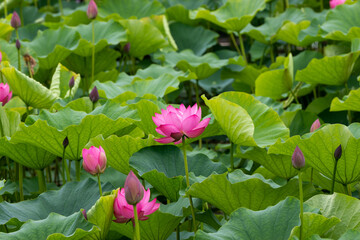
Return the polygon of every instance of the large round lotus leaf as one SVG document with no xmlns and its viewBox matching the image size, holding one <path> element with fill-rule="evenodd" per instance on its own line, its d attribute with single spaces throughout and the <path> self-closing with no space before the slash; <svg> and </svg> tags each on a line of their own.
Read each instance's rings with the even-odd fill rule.
<svg viewBox="0 0 360 240">
<path fill-rule="evenodd" d="M 340 98 L 336 97 L 332 100 L 330 108 L 330 111 L 347 111 L 345 110 L 354 111 L 360 111 L 360 87 L 359 89 L 353 90 L 350 91 L 349 95 L 344 96 L 343 99 L 338 99 Z"/>
<path fill-rule="evenodd" d="M 113 135 L 105 139 L 101 136 L 99 136 L 90 140 L 86 147 L 94 146 L 99 147 L 97 146 L 102 146 L 106 154 L 107 158 L 107 163 L 113 168 L 124 174 L 128 174 L 130 171 L 129 160 L 132 155 L 141 149 L 145 147 L 157 144 L 151 136 L 147 139 L 135 138 L 127 135 L 120 137 Z"/>
<path fill-rule="evenodd" d="M 46 30 L 43 32 L 39 32 L 37 36 L 33 41 L 29 42 L 23 42 L 24 45 L 32 49 L 36 52 L 39 59 L 40 66 L 45 69 L 49 69 L 57 66 L 59 62 L 60 62 L 70 55 L 72 51 L 76 49 L 79 45 L 80 39 L 80 34 L 73 29 L 62 27 L 55 30 L 51 29 Z"/>
<path fill-rule="evenodd" d="M 153 25 L 147 21 L 143 20 L 123 20 L 119 22 L 128 30 L 128 41 L 130 44 L 130 50 L 129 54 L 134 57 L 142 59 L 144 56 L 157 51 L 159 49 L 164 47 L 168 44 L 161 32 Z"/>
<path fill-rule="evenodd" d="M 179 196 L 179 192 L 182 187 L 183 179 L 185 175 L 184 162 L 182 151 L 178 147 L 172 146 L 153 146 L 144 148 L 133 154 L 130 160 L 130 165 L 137 170 L 140 176 L 148 182 L 168 199 L 176 202 Z M 212 162 L 205 154 L 197 154 L 188 158 L 188 162 L 189 172 L 193 172 L 197 176 L 202 176 L 207 177 L 214 172 L 219 173 L 223 173 L 227 171 L 226 167 L 220 163 Z"/>
<path fill-rule="evenodd" d="M 330 217 L 334 216 L 340 219 L 342 221 L 324 235 L 324 236 L 333 239 L 337 239 L 344 233 L 349 229 L 352 229 L 360 231 L 360 217 L 359 213 L 360 209 L 360 203 L 358 199 L 339 193 L 335 193 L 331 195 L 326 195 L 322 194 L 314 196 L 306 202 L 307 204 L 320 209 L 322 215 L 326 217 Z"/>
<path fill-rule="evenodd" d="M 60 214 L 67 217 L 81 209 L 89 210 L 99 198 L 99 192 L 98 183 L 90 178 L 80 182 L 70 182 L 66 184 L 59 190 L 48 191 L 41 194 L 36 199 L 23 201 L 16 203 L 0 202 L 0 224 L 13 224 L 17 225 L 22 222 L 26 222 L 30 219 L 35 220 L 41 220 L 46 218 L 52 212 Z M 103 191 L 110 191 L 113 189 L 112 185 L 107 183 L 102 186 Z"/>
<path fill-rule="evenodd" d="M 28 118 L 26 124 L 21 124 L 20 129 L 15 137 L 11 138 L 16 143 L 28 143 L 46 150 L 60 157 L 63 155 L 63 140 L 68 136 L 69 144 L 65 152 L 66 158 L 73 160 L 80 160 L 82 150 L 90 139 L 100 134 L 107 136 L 129 126 L 134 122 L 135 112 L 127 107 L 122 107 L 117 104 L 108 102 L 107 104 L 97 108 L 89 114 L 83 112 L 79 112 L 66 108 L 56 113 L 51 113 L 47 111 L 42 111 L 39 116 L 32 116 Z"/>
<path fill-rule="evenodd" d="M 199 230 L 196 234 L 195 240 L 206 240 L 210 239 L 215 240 L 228 240 L 233 239 L 236 235 L 236 239 L 249 240 L 259 239 L 268 240 L 288 240 L 292 229 L 300 224 L 299 211 L 300 213 L 299 204 L 299 200 L 292 197 L 288 197 L 283 201 L 279 202 L 276 206 L 270 207 L 261 211 L 253 211 L 245 208 L 241 208 L 237 210 L 230 215 L 230 220 L 226 223 L 215 233 L 207 233 L 201 230 Z"/>
<path fill-rule="evenodd" d="M 228 0 L 223 6 L 214 11 L 210 11 L 206 9 L 201 8 L 197 10 L 190 12 L 190 17 L 193 19 L 204 19 L 213 23 L 227 30 L 232 31 L 238 32 L 242 30 L 253 18 L 257 12 L 263 10 L 265 7 L 265 0 Z"/>
<path fill-rule="evenodd" d="M 77 212 L 67 217 L 54 213 L 50 213 L 50 214 L 46 219 L 42 220 L 35 221 L 31 220 L 27 222 L 17 231 L 10 233 L 0 233 L 0 238 L 5 239 L 11 240 L 28 239 L 41 239 L 56 240 L 69 239 L 76 240 L 85 239 L 90 237 L 95 234 L 98 234 L 99 230 L 98 228 L 86 220 L 81 212 Z"/>
<path fill-rule="evenodd" d="M 35 80 L 18 71 L 16 68 L 9 66 L 7 62 L 3 62 L 2 65 L 1 72 L 6 78 L 11 90 L 23 100 L 27 106 L 31 106 L 35 108 L 50 108 L 53 102 L 55 101 L 56 97 L 49 89 L 45 87 Z"/>
<path fill-rule="evenodd" d="M 222 67 L 228 64 L 228 60 L 224 60 L 220 59 L 216 54 L 212 53 L 208 53 L 202 56 L 198 56 L 194 54 L 192 50 L 188 49 L 183 51 L 179 53 L 175 52 L 171 52 L 167 53 L 160 57 L 160 60 L 164 61 L 171 66 L 176 67 L 184 71 L 190 71 L 196 74 L 197 79 L 202 79 L 206 78 L 210 76 L 217 71 Z"/>
<path fill-rule="evenodd" d="M 146 17 L 150 17 L 153 15 L 160 15 L 164 14 L 165 10 L 162 4 L 158 0 L 153 1 L 147 0 L 121 0 L 120 2 L 116 1 L 109 0 L 105 0 L 99 3 L 99 15 L 102 17 L 106 17 L 113 14 L 121 17 L 119 18 L 128 19 L 136 18 L 140 19 Z"/>
<path fill-rule="evenodd" d="M 17 112 L 9 110 L 1 106 L 0 107 L 0 137 L 1 137 L 5 136 L 10 137 L 16 132 L 17 128 L 21 121 L 20 118 L 20 114 Z"/>
<path fill-rule="evenodd" d="M 81 37 L 80 43 L 78 48 L 74 52 L 74 53 L 84 57 L 91 56 L 92 54 L 92 50 L 94 46 L 92 42 L 92 26 L 94 23 L 95 39 L 95 52 L 100 51 L 108 45 L 116 45 L 127 40 L 126 31 L 123 26 L 116 22 L 112 20 L 106 22 L 94 21 L 87 25 L 79 25 L 73 29 L 80 33 Z M 121 6 L 121 3 L 116 5 Z"/>
<path fill-rule="evenodd" d="M 225 92 L 209 100 L 204 97 L 203 98 L 206 104 L 211 110 L 217 121 L 233 143 L 245 146 L 266 146 L 275 143 L 278 138 L 285 139 L 289 137 L 289 130 L 284 124 L 277 113 L 269 107 L 257 100 L 252 96 L 246 93 L 236 92 Z"/>
<path fill-rule="evenodd" d="M 218 175 L 214 174 L 210 176 L 200 183 L 194 183 L 186 193 L 194 197 L 199 198 L 210 203 L 223 211 L 227 214 L 231 213 L 239 207 L 243 207 L 255 210 L 261 210 L 276 204 L 288 196 L 298 196 L 299 192 L 298 183 L 298 179 L 292 179 L 285 185 L 279 185 L 271 180 L 266 180 L 261 174 L 248 175 L 244 174 L 241 170 L 237 170 L 231 173 L 226 173 Z M 305 198 L 307 198 L 313 194 L 315 190 L 311 185 L 304 185 Z"/>
<path fill-rule="evenodd" d="M 322 26 L 321 24 L 321 29 L 324 31 L 323 36 L 326 38 L 335 40 L 346 41 L 350 41 L 355 38 L 360 38 L 360 18 L 359 14 L 360 8 L 360 2 L 356 2 L 351 5 L 344 4 L 335 8 L 328 12 L 326 20 Z"/>
<path fill-rule="evenodd" d="M 279 141 L 269 148 L 268 152 L 274 154 L 283 154 L 291 156 L 292 155 L 297 144 L 305 156 L 305 162 L 331 180 L 335 163 L 334 154 L 335 149 L 341 144 L 342 146 L 342 157 L 338 160 L 336 176 L 336 181 L 343 184 L 348 184 L 360 180 L 360 163 L 358 160 L 360 157 L 358 150 L 360 143 L 359 137 L 360 124 L 355 123 L 347 127 L 340 124 L 334 124 L 326 126 L 322 128 L 310 135 L 305 135 L 303 139 L 299 136 L 295 136 L 282 143 Z"/>
<path fill-rule="evenodd" d="M 50 90 L 53 94 L 54 95 L 58 98 L 74 97 L 77 90 L 79 86 L 81 80 L 80 75 L 75 74 L 75 73 L 70 71 L 65 67 L 60 64 L 59 64 L 56 69 L 51 81 Z M 71 92 L 70 93 L 69 83 L 72 77 L 74 77 L 74 85 L 71 90 Z"/>
<path fill-rule="evenodd" d="M 11 19 L 9 14 L 9 16 L 5 19 L 3 17 L 0 21 L 0 38 L 9 41 L 11 36 L 11 34 L 14 29 L 11 25 L 9 19 Z"/>
<path fill-rule="evenodd" d="M 63 99 L 59 99 L 56 101 L 55 102 L 50 109 L 51 112 L 59 111 L 59 110 L 67 107 L 73 110 L 78 111 L 82 111 L 88 113 L 92 112 L 93 110 L 93 103 L 90 99 L 89 97 L 83 97 L 75 100 L 69 99 L 71 98 Z"/>
<path fill-rule="evenodd" d="M 187 49 L 191 49 L 196 55 L 201 56 L 209 48 L 217 44 L 217 39 L 219 35 L 215 32 L 207 29 L 201 26 L 195 26 L 197 27 L 187 25 L 180 23 L 174 23 L 170 25 L 171 33 L 177 45 L 179 51 Z"/>
<path fill-rule="evenodd" d="M 319 59 L 314 59 L 310 62 L 306 68 L 297 72 L 295 80 L 300 82 L 304 82 L 312 84 L 338 85 L 344 85 L 348 80 L 353 69 L 356 60 L 358 59 L 360 52 L 355 52 L 344 55 L 338 56 L 326 57 Z"/>
<path fill-rule="evenodd" d="M 148 67 L 144 69 L 139 69 L 133 77 L 133 79 L 136 78 L 140 78 L 144 79 L 149 78 L 153 78 L 155 79 L 160 77 L 166 74 L 169 74 L 180 81 L 180 82 L 192 79 L 196 77 L 193 73 L 189 72 L 177 71 L 173 68 L 169 66 L 162 66 L 157 64 L 153 64 Z"/>
</svg>

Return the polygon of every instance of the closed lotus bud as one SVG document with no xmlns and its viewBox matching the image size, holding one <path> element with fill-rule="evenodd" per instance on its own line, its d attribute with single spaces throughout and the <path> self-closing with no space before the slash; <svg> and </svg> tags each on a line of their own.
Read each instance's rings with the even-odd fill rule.
<svg viewBox="0 0 360 240">
<path fill-rule="evenodd" d="M 316 130 L 320 128 L 321 124 L 319 120 L 320 119 L 318 119 L 314 121 L 310 129 L 310 132 L 314 132 Z"/>
<path fill-rule="evenodd" d="M 138 179 L 132 171 L 131 170 L 127 177 L 124 185 L 125 191 L 125 198 L 128 204 L 132 205 L 136 205 L 138 203 L 143 199 L 144 193 L 144 188 Z"/>
<path fill-rule="evenodd" d="M 16 11 L 14 11 L 11 19 L 11 26 L 16 29 L 19 29 L 17 28 L 21 27 L 21 21 L 19 16 Z"/>
<path fill-rule="evenodd" d="M 124 53 L 129 54 L 131 45 L 130 45 L 129 41 L 128 44 L 127 42 L 123 49 Z"/>
<path fill-rule="evenodd" d="M 83 209 L 82 213 L 85 219 L 88 220 L 87 218 L 87 214 L 85 209 Z"/>
<path fill-rule="evenodd" d="M 68 146 L 69 142 L 67 135 L 63 141 L 63 145 L 64 149 Z"/>
<path fill-rule="evenodd" d="M 341 157 L 342 155 L 342 148 L 341 143 L 336 149 L 334 153 L 334 157 L 337 162 Z"/>
<path fill-rule="evenodd" d="M 96 103 L 99 99 L 99 95 L 96 85 L 92 90 L 89 96 L 90 100 L 94 103 Z"/>
<path fill-rule="evenodd" d="M 21 44 L 18 38 L 16 41 L 16 44 L 15 45 L 18 50 L 20 50 L 21 46 Z"/>
<path fill-rule="evenodd" d="M 91 0 L 89 3 L 87 11 L 87 15 L 89 19 L 95 19 L 97 17 L 98 11 L 97 6 L 94 0 Z"/>
<path fill-rule="evenodd" d="M 75 80 L 74 81 L 74 77 L 73 75 L 69 82 L 69 87 L 71 90 L 74 86 Z"/>
<path fill-rule="evenodd" d="M 104 150 L 100 145 L 98 149 L 97 147 L 91 146 L 90 149 L 84 149 L 82 150 L 83 162 L 83 168 L 88 172 L 93 175 L 99 174 L 105 172 L 107 160 L 106 155 Z"/>
<path fill-rule="evenodd" d="M 297 145 L 292 156 L 292 163 L 293 167 L 299 170 L 305 166 L 305 160 L 304 156 L 302 152 L 298 146 Z"/>
</svg>

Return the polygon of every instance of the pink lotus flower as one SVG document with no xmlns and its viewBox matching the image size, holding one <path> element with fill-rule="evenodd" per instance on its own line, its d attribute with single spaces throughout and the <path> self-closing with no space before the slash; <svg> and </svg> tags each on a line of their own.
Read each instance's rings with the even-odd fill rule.
<svg viewBox="0 0 360 240">
<path fill-rule="evenodd" d="M 11 92 L 7 83 L 3 84 L 4 83 L 0 83 L 0 101 L 2 104 L 3 107 L 11 98 L 12 96 L 12 90 Z"/>
<path fill-rule="evenodd" d="M 2 53 L 0 51 L 0 64 L 2 60 Z"/>
<path fill-rule="evenodd" d="M 182 103 L 179 108 L 174 108 L 173 106 L 169 105 L 166 110 L 164 109 L 161 110 L 161 114 L 155 113 L 155 117 L 152 118 L 157 127 L 156 130 L 159 134 L 166 136 L 166 137 L 154 140 L 160 143 L 168 143 L 173 142 L 176 144 L 182 143 L 182 137 L 193 138 L 197 137 L 202 134 L 205 129 L 209 123 L 210 119 L 211 118 L 207 118 L 201 121 L 201 107 L 198 108 L 196 103 L 194 106 L 186 108 Z"/>
<path fill-rule="evenodd" d="M 310 129 L 310 132 L 314 132 L 316 130 L 320 128 L 321 124 L 319 120 L 320 119 L 318 119 L 314 121 Z"/>
<path fill-rule="evenodd" d="M 94 0 L 90 0 L 87 11 L 87 15 L 89 19 L 95 19 L 98 13 L 97 5 L 96 4 Z"/>
<path fill-rule="evenodd" d="M 334 8 L 338 5 L 344 4 L 346 1 L 347 0 L 330 0 L 329 4 L 332 9 Z"/>
<path fill-rule="evenodd" d="M 106 168 L 106 164 L 107 160 L 106 157 L 105 152 L 101 146 L 99 146 L 99 149 L 93 146 L 89 148 L 91 149 L 84 149 L 82 150 L 83 162 L 83 168 L 88 172 L 93 175 L 104 172 Z"/>
<path fill-rule="evenodd" d="M 125 189 L 123 188 L 120 190 L 118 190 L 118 193 L 113 205 L 114 209 L 114 214 L 116 218 L 115 222 L 121 223 L 125 223 L 129 221 L 134 221 L 134 212 L 133 205 L 128 204 L 125 197 Z M 146 220 L 149 218 L 147 216 L 155 212 L 160 207 L 160 203 L 156 203 L 156 198 L 150 202 L 149 203 L 150 195 L 150 189 L 146 190 L 142 187 L 142 189 L 144 193 L 144 195 L 142 199 L 136 206 L 138 215 L 138 219 L 142 221 Z"/>
</svg>

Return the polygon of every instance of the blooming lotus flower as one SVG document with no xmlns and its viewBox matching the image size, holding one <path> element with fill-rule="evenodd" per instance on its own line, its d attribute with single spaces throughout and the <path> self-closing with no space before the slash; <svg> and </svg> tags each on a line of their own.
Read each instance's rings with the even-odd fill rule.
<svg viewBox="0 0 360 240">
<path fill-rule="evenodd" d="M 344 4 L 346 1 L 347 0 L 330 0 L 329 4 L 331 8 L 334 8 L 338 5 Z"/>
<path fill-rule="evenodd" d="M 91 0 L 89 3 L 87 11 L 87 15 L 89 19 L 95 19 L 98 13 L 97 5 L 96 4 L 94 0 Z"/>
<path fill-rule="evenodd" d="M 194 138 L 202 134 L 205 129 L 209 123 L 210 118 L 206 118 L 201 121 L 201 107 L 198 108 L 196 103 L 194 106 L 186 108 L 182 103 L 179 108 L 175 108 L 170 105 L 165 109 L 161 109 L 161 114 L 155 113 L 155 116 L 152 118 L 157 127 L 156 130 L 159 134 L 166 136 L 166 137 L 154 140 L 160 143 L 168 143 L 173 142 L 176 144 L 182 143 L 182 137 Z"/>
<path fill-rule="evenodd" d="M 114 209 L 114 214 L 116 218 L 115 222 L 121 223 L 125 223 L 131 220 L 133 221 L 134 219 L 134 212 L 133 205 L 128 204 L 125 197 L 125 189 L 123 188 L 120 190 L 118 190 L 118 193 L 113 205 Z M 138 219 L 142 221 L 146 220 L 149 218 L 147 216 L 151 214 L 157 210 L 160 206 L 160 204 L 156 202 L 156 198 L 150 202 L 149 203 L 150 195 L 150 189 L 146 190 L 142 187 L 143 195 L 144 195 L 142 199 L 136 206 L 138 215 Z"/>
<path fill-rule="evenodd" d="M 91 149 L 84 149 L 82 150 L 83 162 L 83 168 L 88 172 L 93 175 L 104 172 L 106 168 L 106 164 L 107 160 L 106 157 L 105 152 L 101 146 L 99 146 L 99 149 L 93 146 L 89 148 Z"/>
<path fill-rule="evenodd" d="M 125 191 L 125 196 L 127 203 L 131 205 L 135 205 L 141 201 L 144 195 L 144 189 L 142 185 L 138 179 L 132 171 L 131 170 L 127 177 L 124 185 Z"/>
<path fill-rule="evenodd" d="M 311 126 L 310 131 L 310 132 L 314 132 L 316 130 L 320 128 L 321 124 L 318 118 L 317 120 L 315 120 Z"/>
<path fill-rule="evenodd" d="M 11 98 L 12 96 L 12 90 L 11 92 L 7 83 L 3 84 L 4 83 L 0 83 L 0 101 L 2 104 L 3 107 Z"/>
<path fill-rule="evenodd" d="M 297 145 L 292 156 L 292 163 L 293 167 L 299 170 L 305 166 L 305 160 L 304 156 L 302 152 L 298 146 Z"/>
</svg>

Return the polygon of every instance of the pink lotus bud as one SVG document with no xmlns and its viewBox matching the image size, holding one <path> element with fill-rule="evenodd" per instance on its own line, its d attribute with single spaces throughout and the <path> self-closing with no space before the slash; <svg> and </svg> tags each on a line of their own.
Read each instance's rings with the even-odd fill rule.
<svg viewBox="0 0 360 240">
<path fill-rule="evenodd" d="M 105 152 L 101 146 L 99 146 L 99 149 L 93 146 L 89 148 L 91 149 L 84 149 L 82 150 L 83 162 L 83 168 L 88 172 L 93 175 L 104 172 L 106 168 L 106 164 L 107 160 L 106 157 Z"/>
<path fill-rule="evenodd" d="M 95 19 L 97 17 L 98 11 L 97 6 L 94 0 L 90 0 L 87 11 L 87 15 L 89 19 Z"/>
<path fill-rule="evenodd" d="M 293 167 L 299 170 L 305 166 L 305 160 L 304 156 L 302 152 L 298 146 L 297 145 L 292 156 L 292 163 Z"/>
<path fill-rule="evenodd" d="M 17 28 L 21 27 L 21 21 L 19 16 L 16 11 L 14 11 L 11 19 L 11 26 L 16 29 L 19 29 Z"/>
<path fill-rule="evenodd" d="M 314 121 L 310 129 L 310 132 L 314 132 L 316 130 L 320 128 L 321 124 L 319 120 L 320 119 L 318 119 Z"/>
<path fill-rule="evenodd" d="M 99 95 L 96 85 L 92 90 L 89 96 L 90 100 L 94 103 L 96 103 L 99 99 Z"/>
<path fill-rule="evenodd" d="M 21 44 L 18 38 L 16 41 L 16 44 L 15 45 L 18 50 L 20 50 L 21 46 Z"/>
<path fill-rule="evenodd" d="M 334 8 L 338 5 L 344 4 L 346 1 L 347 0 L 330 0 L 329 4 L 332 9 Z"/>
<path fill-rule="evenodd" d="M 341 143 L 336 149 L 334 153 L 334 157 L 337 162 L 341 157 L 342 155 L 342 148 Z"/>
<path fill-rule="evenodd" d="M 129 41 L 128 44 L 127 42 L 123 49 L 124 53 L 129 54 L 131 45 L 130 45 Z"/>
<path fill-rule="evenodd" d="M 173 106 L 169 105 L 166 110 L 164 109 L 161 110 L 162 114 L 155 113 L 155 115 L 152 119 L 157 127 L 156 130 L 159 134 L 166 136 L 164 138 L 156 139 L 155 140 L 160 143 L 168 143 L 173 142 L 177 144 L 182 142 L 182 137 L 193 138 L 200 136 L 203 132 L 209 123 L 210 118 L 206 118 L 201 121 L 201 107 L 198 108 L 196 103 L 194 106 L 186 108 L 182 103 L 179 108 L 174 108 Z"/>
<path fill-rule="evenodd" d="M 0 83 L 0 101 L 2 104 L 3 107 L 11 98 L 12 96 L 12 90 L 11 92 L 9 86 L 6 82 L 6 84 Z"/>
<path fill-rule="evenodd" d="M 124 185 L 125 191 L 125 196 L 127 203 L 131 205 L 135 205 L 141 201 L 143 197 L 144 193 L 144 188 L 138 179 L 132 171 L 131 170 L 127 177 Z"/>
<path fill-rule="evenodd" d="M 73 75 L 69 82 L 69 88 L 72 89 L 73 88 L 75 83 L 74 77 Z"/>
<path fill-rule="evenodd" d="M 85 209 L 83 209 L 82 213 L 85 219 L 88 220 L 87 218 L 87 214 Z"/>
</svg>

